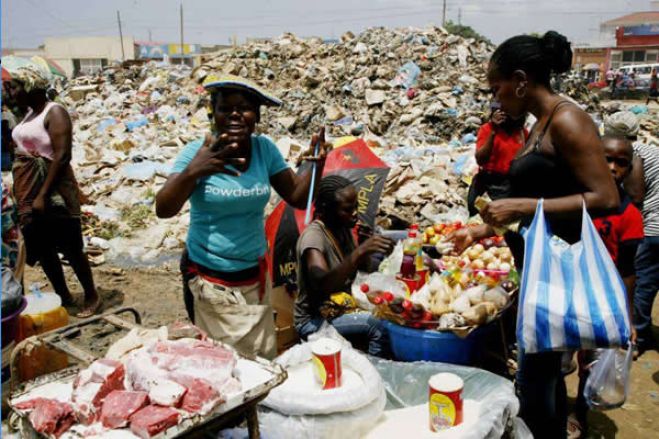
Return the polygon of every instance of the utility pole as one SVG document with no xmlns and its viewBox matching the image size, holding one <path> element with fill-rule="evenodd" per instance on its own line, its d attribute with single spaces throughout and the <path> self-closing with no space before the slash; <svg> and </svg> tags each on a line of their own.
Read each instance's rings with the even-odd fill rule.
<svg viewBox="0 0 659 439">
<path fill-rule="evenodd" d="M 125 57 L 123 40 L 122 29 L 120 14 L 120 13 L 117 9 L 117 17 L 119 32 L 121 48 L 122 56 L 122 61 L 125 61 Z"/>
<path fill-rule="evenodd" d="M 184 44 L 184 38 L 183 17 L 183 10 L 182 1 L 180 4 L 180 48 L 181 64 L 183 64 Z"/>
<path fill-rule="evenodd" d="M 459 8 L 458 15 L 458 24 L 461 25 L 461 8 Z"/>
<path fill-rule="evenodd" d="M 446 0 L 443 0 L 443 4 L 442 19 L 442 26 L 444 27 L 446 24 Z"/>
</svg>

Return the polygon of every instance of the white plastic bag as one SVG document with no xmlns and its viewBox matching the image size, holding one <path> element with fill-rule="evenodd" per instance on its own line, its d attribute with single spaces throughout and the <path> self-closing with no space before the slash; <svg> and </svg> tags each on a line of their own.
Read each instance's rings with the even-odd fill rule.
<svg viewBox="0 0 659 439">
<path fill-rule="evenodd" d="M 629 390 L 629 378 L 633 357 L 633 350 L 630 345 L 626 351 L 619 349 L 602 349 L 598 350 L 599 357 L 591 367 L 591 371 L 586 383 L 584 391 L 584 395 L 589 406 L 594 409 L 601 410 L 606 410 L 620 407 L 624 404 Z"/>
<path fill-rule="evenodd" d="M 330 325 L 324 323 L 317 332 L 309 336 L 309 341 L 295 346 L 274 360 L 288 369 L 311 361 L 311 342 L 324 336 L 339 341 L 342 346 L 341 353 L 344 377 L 348 368 L 360 375 L 363 383 L 359 390 L 344 388 L 333 389 L 314 393 L 297 391 L 289 382 L 272 390 L 269 395 L 259 406 L 259 423 L 263 437 L 274 439 L 300 438 L 337 439 L 362 437 L 372 428 L 383 413 L 386 402 L 386 395 L 383 381 L 376 369 L 364 355 L 353 349 L 349 343 Z M 289 375 L 288 381 L 293 377 Z"/>
<path fill-rule="evenodd" d="M 378 271 L 384 274 L 389 275 L 395 276 L 400 270 L 403 259 L 404 254 L 403 249 L 403 241 L 398 241 L 391 254 L 381 262 Z"/>
<path fill-rule="evenodd" d="M 359 375 L 363 384 L 359 392 L 355 392 L 348 388 L 340 388 L 317 392 L 312 396 L 308 389 L 291 385 L 291 375 L 287 383 L 272 390 L 269 395 L 261 404 L 284 415 L 324 415 L 334 413 L 351 411 L 366 406 L 378 398 L 384 388 L 382 380 L 377 371 L 365 356 L 357 351 L 330 325 L 324 323 L 320 330 L 309 336 L 309 342 L 296 345 L 278 357 L 275 361 L 287 369 L 312 361 L 311 343 L 321 337 L 327 337 L 338 341 L 342 344 L 341 359 L 345 376 L 346 369 L 350 369 Z"/>
<path fill-rule="evenodd" d="M 405 284 L 401 281 L 397 280 L 394 276 L 376 272 L 368 274 L 359 271 L 352 284 L 351 292 L 359 308 L 367 311 L 371 311 L 375 308 L 373 304 L 369 302 L 366 294 L 361 289 L 361 284 L 367 284 L 371 291 L 389 291 L 396 297 L 406 298 L 407 290 Z"/>
</svg>

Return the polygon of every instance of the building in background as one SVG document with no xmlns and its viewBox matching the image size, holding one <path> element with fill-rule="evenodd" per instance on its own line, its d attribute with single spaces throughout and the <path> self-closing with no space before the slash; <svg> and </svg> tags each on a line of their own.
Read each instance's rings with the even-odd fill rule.
<svg viewBox="0 0 659 439">
<path fill-rule="evenodd" d="M 116 61 L 131 60 L 135 59 L 135 44 L 132 37 L 123 37 L 123 52 L 121 43 L 118 37 L 50 37 L 45 39 L 44 50 L 45 56 L 57 62 L 65 71 L 68 77 L 73 77 L 83 74 L 95 74 L 111 63 Z"/>
<path fill-rule="evenodd" d="M 653 11 L 651 12 L 642 12 L 634 13 L 612 20 L 608 21 L 602 24 L 610 28 L 615 26 L 615 47 L 611 48 L 609 59 L 610 67 L 614 69 L 628 65 L 651 64 L 659 62 L 659 11 Z"/>
<path fill-rule="evenodd" d="M 578 45 L 574 48 L 573 67 L 577 71 L 587 72 L 597 69 L 603 75 L 606 70 L 611 69 L 616 70 L 625 66 L 642 65 L 659 63 L 659 2 L 651 2 L 655 10 L 644 12 L 636 12 L 601 23 L 599 37 L 586 44 Z"/>
<path fill-rule="evenodd" d="M 135 48 L 137 59 L 147 60 L 164 61 L 173 64 L 183 64 L 193 67 L 201 64 L 202 46 L 198 44 L 183 44 L 183 51 L 180 44 L 172 44 L 142 41 L 135 42 Z"/>
</svg>

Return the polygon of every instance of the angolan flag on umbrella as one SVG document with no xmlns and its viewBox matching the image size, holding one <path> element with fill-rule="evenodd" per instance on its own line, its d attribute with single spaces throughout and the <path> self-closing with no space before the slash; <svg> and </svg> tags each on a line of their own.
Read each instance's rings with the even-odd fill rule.
<svg viewBox="0 0 659 439">
<path fill-rule="evenodd" d="M 323 176 L 334 175 L 341 175 L 352 181 L 358 193 L 358 213 L 360 221 L 373 227 L 378 210 L 379 201 L 389 170 L 388 166 L 377 157 L 361 138 L 330 151 L 326 161 Z M 277 206 L 266 221 L 266 236 L 268 243 L 268 261 L 273 280 L 273 286 L 296 283 L 296 262 L 295 249 L 297 240 L 304 228 L 304 221 L 305 211 L 293 208 L 282 201 Z M 305 162 L 297 172 L 303 173 L 310 168 L 310 164 Z"/>
</svg>

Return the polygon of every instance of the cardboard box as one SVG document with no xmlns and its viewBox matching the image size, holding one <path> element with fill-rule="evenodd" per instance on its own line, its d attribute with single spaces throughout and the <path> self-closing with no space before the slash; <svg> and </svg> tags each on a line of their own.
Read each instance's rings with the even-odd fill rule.
<svg viewBox="0 0 659 439">
<path fill-rule="evenodd" d="M 271 303 L 276 314 L 276 321 L 278 350 L 279 354 L 299 342 L 299 338 L 294 326 L 294 308 L 295 298 L 288 293 L 283 285 L 273 289 L 271 295 Z"/>
</svg>

